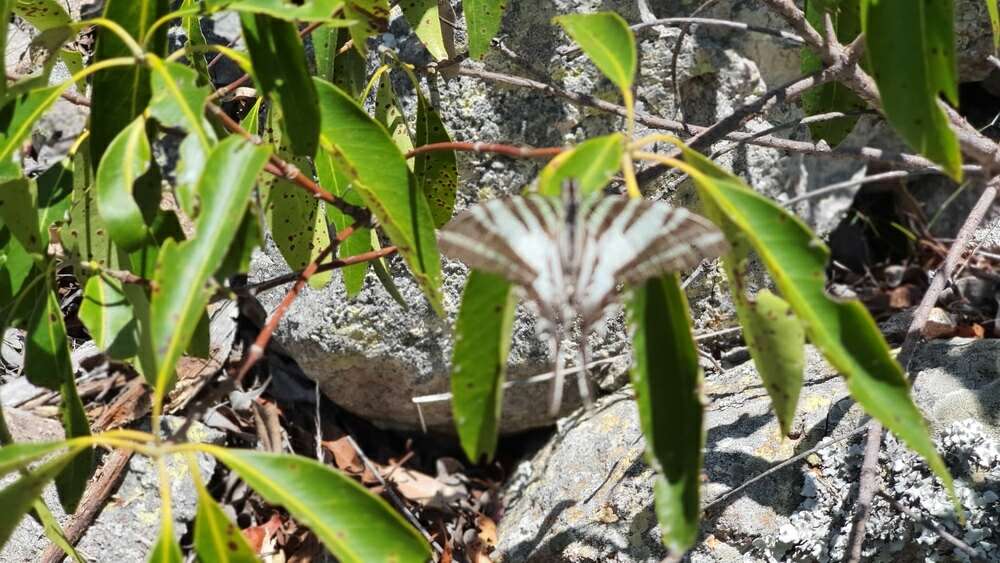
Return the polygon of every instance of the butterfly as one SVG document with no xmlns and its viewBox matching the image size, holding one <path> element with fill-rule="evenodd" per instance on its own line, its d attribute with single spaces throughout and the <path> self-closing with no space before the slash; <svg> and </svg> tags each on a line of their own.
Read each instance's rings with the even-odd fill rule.
<svg viewBox="0 0 1000 563">
<path fill-rule="evenodd" d="M 549 336 L 556 365 L 549 412 L 555 417 L 561 405 L 564 379 L 560 345 L 565 331 L 579 320 L 582 336 L 579 348 L 581 369 L 588 365 L 586 337 L 602 323 L 611 306 L 620 299 L 620 286 L 636 286 L 653 277 L 694 267 L 703 259 L 718 256 L 728 249 L 723 235 L 708 219 L 662 202 L 596 194 L 581 198 L 575 184 L 567 183 L 559 197 L 534 193 L 485 201 L 458 214 L 439 231 L 439 248 L 445 256 L 462 261 L 471 268 L 503 277 L 517 286 L 538 314 L 538 332 Z M 581 397 L 590 404 L 590 393 L 584 368 L 578 378 Z"/>
</svg>

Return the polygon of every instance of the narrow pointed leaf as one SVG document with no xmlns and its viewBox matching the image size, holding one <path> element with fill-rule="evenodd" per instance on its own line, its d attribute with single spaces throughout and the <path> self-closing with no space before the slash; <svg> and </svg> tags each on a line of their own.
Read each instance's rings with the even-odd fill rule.
<svg viewBox="0 0 1000 563">
<path fill-rule="evenodd" d="M 41 230 L 38 215 L 36 211 L 36 197 L 32 192 L 30 182 L 26 179 L 18 179 L 0 184 L 0 217 L 9 231 L 18 241 L 24 249 L 33 254 L 40 255 L 46 253 L 41 236 Z"/>
<path fill-rule="evenodd" d="M 181 21 L 186 37 L 185 48 L 188 52 L 188 56 L 198 75 L 198 84 L 212 86 L 212 77 L 207 63 L 205 51 L 199 50 L 206 48 L 208 44 L 201 27 L 201 14 L 182 16 Z M 198 8 L 198 0 L 184 0 L 178 10 L 190 10 Z"/>
<path fill-rule="evenodd" d="M 857 0 L 810 0 L 806 5 L 806 15 L 809 22 L 816 30 L 823 30 L 825 14 L 831 14 L 838 40 L 847 45 L 860 34 L 861 28 L 859 4 Z M 808 90 L 802 95 L 802 109 L 809 116 L 835 112 L 852 113 L 866 109 L 864 102 L 848 88 L 839 82 L 830 82 Z M 808 125 L 814 140 L 824 140 L 832 146 L 838 146 L 853 129 L 859 117 L 849 116 Z M 804 75 L 821 70 L 824 66 L 822 61 L 810 48 L 803 48 L 801 52 L 801 69 Z"/>
<path fill-rule="evenodd" d="M 337 169 L 333 157 L 321 148 L 314 160 L 321 185 L 334 195 L 353 205 L 363 205 L 360 193 L 349 188 L 349 181 L 345 175 Z M 344 258 L 365 253 L 372 250 L 372 238 L 370 229 L 362 228 L 355 231 L 345 240 L 341 242 L 338 248 L 338 258 Z M 340 270 L 348 297 L 354 297 L 362 290 L 369 266 L 369 262 L 362 263 L 342 268 Z M 327 219 L 331 227 L 338 233 L 353 224 L 353 220 L 334 206 L 329 204 L 326 208 Z"/>
<path fill-rule="evenodd" d="M 61 549 L 66 556 L 76 563 L 87 563 L 79 553 L 74 549 L 72 544 L 68 539 L 65 532 L 58 521 L 40 497 L 33 504 L 32 510 L 43 527 L 45 535 L 49 538 L 52 543 Z"/>
<path fill-rule="evenodd" d="M 199 84 L 199 77 L 197 71 L 179 63 L 163 61 L 156 57 L 149 57 L 148 62 L 153 71 L 151 79 L 153 92 L 149 107 L 150 115 L 164 126 L 183 129 L 196 137 L 202 151 L 207 152 L 214 142 L 214 135 L 204 116 L 205 105 L 208 97 L 211 93 L 208 84 Z"/>
<path fill-rule="evenodd" d="M 994 42 L 994 50 L 1000 50 L 1000 3 L 996 0 L 984 0 L 990 19 Z"/>
<path fill-rule="evenodd" d="M 259 559 L 247 543 L 239 527 L 228 518 L 223 510 L 202 485 L 198 490 L 198 503 L 194 534 L 195 550 L 201 560 L 223 563 L 256 563 Z"/>
<path fill-rule="evenodd" d="M 93 448 L 87 448 L 73 455 L 65 467 L 56 477 L 56 488 L 60 503 L 67 514 L 75 512 L 94 470 L 95 454 Z M 72 438 L 91 435 L 89 421 L 82 401 L 77 391 L 75 380 L 71 376 L 60 386 L 61 401 L 59 410 L 66 436 Z"/>
<path fill-rule="evenodd" d="M 170 518 L 162 520 L 158 538 L 151 551 L 148 559 L 148 563 L 183 563 L 184 560 L 183 553 L 173 531 L 173 522 Z"/>
<path fill-rule="evenodd" d="M 342 169 L 349 174 L 352 184 L 407 262 L 413 275 L 436 311 L 443 312 L 440 293 L 441 270 L 430 206 L 413 179 L 405 161 L 384 127 L 374 121 L 343 91 L 329 83 L 317 79 L 322 117 L 321 143 L 324 149 L 342 162 Z"/>
<path fill-rule="evenodd" d="M 78 316 L 87 329 L 98 348 L 117 359 L 126 359 L 135 355 L 137 348 L 136 324 L 133 309 L 125 294 L 120 281 L 101 275 L 94 275 L 86 283 Z"/>
<path fill-rule="evenodd" d="M 406 19 L 417 36 L 435 60 L 440 60 L 448 59 L 448 55 L 444 42 L 438 8 L 438 0 L 401 0 L 400 6 Z"/>
<path fill-rule="evenodd" d="M 304 48 L 296 27 L 293 23 L 265 15 L 243 13 L 241 17 L 244 36 L 253 64 L 255 80 L 265 95 L 273 95 L 281 108 L 290 147 L 295 155 L 307 157 L 315 154 L 319 135 L 320 119 L 317 109 L 317 95 L 307 67 Z"/>
<path fill-rule="evenodd" d="M 603 74 L 622 91 L 630 90 L 637 70 L 637 54 L 634 37 L 626 22 L 617 14 L 610 11 L 592 14 L 572 14 L 559 17 L 555 19 L 582 49 Z"/>
<path fill-rule="evenodd" d="M 647 457 L 655 471 L 655 507 L 666 547 L 675 553 L 682 553 L 693 545 L 698 534 L 699 490 L 704 438 L 703 429 L 703 407 L 700 394 L 701 377 L 697 349 L 691 330 L 687 302 L 676 275 L 669 275 L 662 278 L 649 280 L 643 287 L 635 289 L 629 307 L 629 323 L 632 331 L 635 362 L 632 375 L 641 424 L 647 445 Z"/>
<path fill-rule="evenodd" d="M 25 346 L 25 374 L 32 384 L 56 390 L 68 379 L 74 376 L 63 318 L 56 295 L 51 291 L 47 291 L 45 295 L 34 304 L 28 324 Z"/>
<path fill-rule="evenodd" d="M 590 139 L 556 157 L 541 171 L 538 181 L 539 194 L 558 196 L 561 192 L 564 182 L 568 179 L 574 180 L 582 196 L 597 192 L 605 187 L 621 167 L 621 159 L 624 148 L 624 137 L 618 133 Z"/>
<path fill-rule="evenodd" d="M 745 340 L 758 371 L 769 394 L 783 434 L 787 436 L 791 433 L 798 399 L 803 384 L 805 333 L 803 325 L 794 314 L 787 302 L 766 289 L 756 295 L 755 300 L 744 299 L 737 306 Z"/>
<path fill-rule="evenodd" d="M 911 147 L 941 166 L 958 182 L 962 176 L 962 159 L 956 135 L 951 129 L 945 112 L 939 105 L 939 95 L 943 95 L 953 105 L 958 106 L 958 75 L 955 48 L 953 6 L 951 1 L 929 0 L 862 0 L 862 25 L 866 40 L 866 56 L 879 90 L 884 111 L 890 123 Z"/>
<path fill-rule="evenodd" d="M 472 58 L 480 59 L 489 51 L 492 40 L 499 30 L 501 25 L 504 11 L 507 5 L 507 0 L 463 0 L 462 4 L 467 26 L 469 53 Z"/>
<path fill-rule="evenodd" d="M 178 244 L 168 240 L 160 250 L 150 307 L 151 339 L 156 359 L 155 391 L 161 399 L 172 384 L 176 362 L 188 345 L 199 318 L 208 302 L 211 291 L 207 284 L 224 257 L 248 205 L 251 190 L 268 157 L 268 150 L 237 137 L 228 137 L 217 145 L 209 156 L 198 190 L 202 207 L 196 223 L 194 239 Z"/>
<path fill-rule="evenodd" d="M 0 183 L 19 178 L 22 174 L 20 164 L 15 160 L 23 143 L 29 136 L 36 122 L 52 105 L 59 97 L 63 89 L 60 85 L 34 89 L 6 100 L 0 111 Z"/>
<path fill-rule="evenodd" d="M 343 6 L 345 0 L 306 0 L 294 3 L 290 3 L 285 0 L 206 0 L 204 5 L 212 11 L 226 9 L 243 13 L 262 14 L 292 22 L 296 21 L 307 22 L 324 22 L 325 26 L 336 25 L 346 25 L 348 21 L 331 17 L 337 9 Z"/>
<path fill-rule="evenodd" d="M 406 118 L 399 104 L 392 85 L 391 72 L 387 71 L 381 74 L 376 91 L 374 118 L 385 127 L 393 141 L 401 153 L 407 153 L 413 148 L 414 142 L 411 136 Z"/>
<path fill-rule="evenodd" d="M 804 325 L 810 341 L 820 349 L 826 358 L 844 377 L 851 395 L 872 416 L 876 418 L 924 459 L 942 481 L 954 499 L 952 478 L 936 450 L 924 420 L 909 394 L 909 386 L 901 368 L 890 354 L 889 349 L 876 324 L 862 304 L 856 300 L 833 300 L 826 294 L 824 274 L 830 251 L 798 218 L 748 187 L 738 178 L 720 168 L 700 154 L 686 147 L 682 147 L 685 160 L 691 165 L 692 176 L 710 218 L 718 224 L 725 225 L 719 214 L 741 231 L 768 269 L 782 295 Z"/>
<path fill-rule="evenodd" d="M 345 17 L 356 22 L 348 27 L 356 51 L 363 55 L 367 52 L 367 39 L 388 29 L 388 22 L 390 9 L 388 0 L 346 0 L 344 10 Z"/>
<path fill-rule="evenodd" d="M 457 161 L 454 151 L 437 151 L 417 155 L 413 160 L 413 171 L 421 191 L 429 203 L 436 227 L 441 227 L 449 221 L 453 215 L 458 183 Z M 440 116 L 423 94 L 418 92 L 418 102 L 415 145 L 419 146 L 452 141 Z"/>
<path fill-rule="evenodd" d="M 394 561 L 400 563 L 423 563 L 431 557 L 431 550 L 420 534 L 406 523 L 402 516 L 380 498 L 375 496 L 353 479 L 313 460 L 299 456 L 234 449 L 226 449 L 212 446 L 209 451 L 239 476 L 266 501 L 283 506 L 299 521 L 310 528 L 339 561 L 346 563 L 365 563 L 373 561 Z"/>
<path fill-rule="evenodd" d="M 48 455 L 66 447 L 66 442 L 60 441 L 56 442 L 37 442 L 9 443 L 0 447 L 0 475 L 5 475 L 16 470 L 26 468 L 30 464 Z"/>
<path fill-rule="evenodd" d="M 473 270 L 470 274 L 463 293 L 461 306 L 456 324 L 451 380 L 453 416 L 463 449 L 469 459 L 475 462 L 492 459 L 496 449 L 504 383 L 511 340 L 513 321 L 517 300 L 510 283 L 498 276 Z"/>
<path fill-rule="evenodd" d="M 5 507 L 0 513 L 0 546 L 5 545 L 21 520 L 32 507 L 44 489 L 71 460 L 76 452 L 72 451 L 58 457 L 31 471 L 0 491 L 0 506 Z"/>
<path fill-rule="evenodd" d="M 122 130 L 108 146 L 97 170 L 95 189 L 98 210 L 112 240 L 121 248 L 127 251 L 138 249 L 146 244 L 149 234 L 143 213 L 134 195 L 134 190 L 139 179 L 149 171 L 152 158 L 151 148 L 147 138 L 145 120 L 140 116 L 127 127 Z"/>
<path fill-rule="evenodd" d="M 91 157 L 96 168 L 107 147 L 116 136 L 146 109 L 152 94 L 150 86 L 149 72 L 144 65 L 138 64 L 132 67 L 112 68 L 95 74 L 92 79 L 91 110 Z M 103 16 L 118 23 L 134 38 L 141 42 L 155 21 L 170 12 L 170 0 L 105 0 Z M 98 27 L 94 61 L 97 62 L 113 58 L 133 55 L 127 46 L 109 30 Z M 146 47 L 148 52 L 163 56 L 167 47 L 167 26 L 161 26 Z"/>
</svg>

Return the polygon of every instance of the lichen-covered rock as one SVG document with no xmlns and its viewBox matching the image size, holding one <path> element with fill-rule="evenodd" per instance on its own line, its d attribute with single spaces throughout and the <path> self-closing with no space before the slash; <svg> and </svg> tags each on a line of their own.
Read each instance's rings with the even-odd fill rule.
<svg viewBox="0 0 1000 563">
<path fill-rule="evenodd" d="M 766 394 L 751 363 L 706 379 L 706 447 L 702 495 L 705 508 L 701 542 L 691 554 L 691 561 L 840 561 L 856 491 L 862 436 L 832 443 L 858 426 L 862 413 L 849 397 L 842 380 L 811 347 L 807 354 L 806 377 L 795 425 L 795 440 L 781 437 Z M 499 523 L 498 561 L 607 561 L 632 562 L 659 561 L 663 554 L 653 509 L 651 471 L 641 458 L 644 445 L 634 404 L 626 391 L 608 397 L 591 416 L 583 413 L 564 420 L 555 436 L 534 458 L 521 464 L 506 489 L 507 510 Z M 969 543 L 983 548 L 982 556 L 998 561 L 998 518 L 1000 422 L 996 407 L 1000 400 L 1000 371 L 996 367 L 1000 341 L 956 339 L 925 344 L 910 365 L 917 377 L 912 395 L 934 429 L 938 447 L 953 473 L 968 520 L 965 528 L 958 527 L 943 489 L 920 459 L 890 437 L 886 442 L 881 466 L 888 492 L 914 513 L 933 518 Z M 875 505 L 869 531 L 868 554 L 890 560 L 961 559 L 950 546 L 880 500 Z M 718 503 L 712 501 L 771 467 L 824 441 L 832 445 L 755 483 Z"/>
</svg>

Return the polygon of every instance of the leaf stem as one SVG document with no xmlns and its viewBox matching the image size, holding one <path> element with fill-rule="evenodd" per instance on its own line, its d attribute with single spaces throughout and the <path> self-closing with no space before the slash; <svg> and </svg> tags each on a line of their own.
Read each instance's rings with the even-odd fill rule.
<svg viewBox="0 0 1000 563">
<path fill-rule="evenodd" d="M 92 25 L 102 27 L 116 35 L 126 46 L 132 53 L 136 60 L 141 61 L 145 58 L 146 53 L 141 45 L 120 25 L 115 21 L 102 17 L 98 17 L 69 25 L 72 30 L 78 31 Z"/>
</svg>

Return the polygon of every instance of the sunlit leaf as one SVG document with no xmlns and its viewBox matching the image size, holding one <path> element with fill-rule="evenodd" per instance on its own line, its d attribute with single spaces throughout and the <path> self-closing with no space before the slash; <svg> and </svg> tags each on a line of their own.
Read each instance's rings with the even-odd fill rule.
<svg viewBox="0 0 1000 563">
<path fill-rule="evenodd" d="M 140 116 L 121 132 L 108 146 L 97 170 L 95 188 L 97 208 L 111 238 L 120 248 L 129 251 L 142 247 L 147 241 L 149 234 L 142 211 L 133 194 L 136 185 L 140 178 L 149 171 L 152 158 L 152 151 L 146 135 L 146 126 L 144 118 Z"/>
<path fill-rule="evenodd" d="M 592 138 L 557 156 L 543 169 L 538 178 L 538 191 L 545 195 L 559 196 L 564 182 L 569 179 L 573 179 L 582 195 L 594 193 L 604 188 L 621 167 L 621 159 L 624 148 L 624 136 L 615 134 Z"/>
<path fill-rule="evenodd" d="M 28 252 L 39 255 L 45 254 L 45 247 L 41 238 L 39 221 L 36 209 L 36 198 L 31 189 L 30 182 L 26 179 L 19 179 L 0 184 L 0 217 L 13 235 Z"/>
<path fill-rule="evenodd" d="M 204 110 L 207 99 L 211 92 L 207 84 L 199 84 L 199 77 L 197 71 L 180 63 L 162 61 L 155 57 L 150 57 L 147 62 L 152 69 L 152 82 L 153 94 L 149 107 L 150 115 L 164 126 L 169 127 L 180 128 L 196 136 L 202 151 L 207 152 L 214 142 L 214 134 L 204 115 Z"/>
<path fill-rule="evenodd" d="M 513 321 L 517 300 L 510 283 L 501 277 L 473 270 L 470 274 L 463 293 L 461 306 L 456 324 L 451 380 L 453 416 L 463 449 L 471 461 L 492 460 L 496 449 L 507 361 L 511 340 Z"/>
<path fill-rule="evenodd" d="M 825 14 L 829 14 L 834 24 L 838 40 L 847 45 L 861 33 L 859 4 L 858 0 L 810 0 L 806 5 L 805 13 L 810 24 L 817 30 L 823 30 Z M 848 88 L 839 82 L 834 81 L 807 90 L 802 96 L 802 109 L 809 116 L 833 112 L 852 113 L 866 109 L 864 102 Z M 808 125 L 814 140 L 824 140 L 832 146 L 837 146 L 853 129 L 859 117 L 854 115 Z M 809 48 L 803 48 L 801 52 L 803 74 L 809 74 L 821 70 L 824 66 L 822 60 Z"/>
<path fill-rule="evenodd" d="M 0 512 L 0 546 L 5 545 L 24 516 L 32 507 L 44 489 L 66 466 L 74 457 L 76 450 L 61 455 L 26 474 L 0 491 L 0 505 L 5 509 Z"/>
<path fill-rule="evenodd" d="M 273 95 L 281 108 L 290 147 L 297 156 L 307 157 L 315 154 L 319 135 L 320 119 L 318 111 L 316 90 L 307 68 L 304 48 L 296 27 L 293 23 L 265 15 L 244 13 L 241 17 L 244 36 L 253 63 L 255 80 L 265 95 Z"/>
<path fill-rule="evenodd" d="M 70 24 L 72 20 L 58 0 L 16 0 L 13 4 L 14 13 L 41 31 L 51 28 Z"/>
<path fill-rule="evenodd" d="M 666 548 L 681 554 L 693 545 L 697 537 L 700 511 L 699 490 L 704 439 L 703 425 L 703 406 L 700 393 L 702 375 L 698 362 L 698 354 L 691 330 L 688 305 L 676 273 L 650 280 L 642 287 L 634 289 L 628 308 L 635 364 L 631 374 L 649 461 L 654 470 L 655 508 Z"/>
<path fill-rule="evenodd" d="M 722 226 L 727 221 L 740 230 L 769 271 L 778 289 L 803 324 L 810 341 L 819 348 L 827 359 L 844 377 L 852 397 L 871 415 L 876 418 L 924 459 L 942 481 L 954 499 L 952 480 L 930 437 L 926 423 L 909 395 L 909 386 L 899 364 L 892 358 L 888 347 L 877 326 L 863 305 L 858 300 L 835 300 L 826 295 L 825 271 L 830 251 L 801 220 L 770 200 L 756 193 L 735 176 L 721 169 L 705 157 L 683 146 L 684 159 L 690 164 L 690 172 L 710 218 Z M 725 222 L 718 215 L 725 214 Z"/>
<path fill-rule="evenodd" d="M 37 121 L 52 105 L 59 97 L 61 90 L 60 85 L 51 87 L 35 89 L 7 100 L 0 110 L 0 182 L 5 182 L 18 178 L 22 175 L 20 164 L 16 160 L 22 144 L 28 137 Z"/>
<path fill-rule="evenodd" d="M 428 201 L 436 226 L 441 227 L 449 221 L 453 214 L 458 184 L 458 175 L 455 151 L 435 151 L 416 155 L 413 160 L 413 171 L 420 189 Z M 417 119 L 414 145 L 418 147 L 434 143 L 451 142 L 450 137 L 439 114 L 422 93 L 418 93 Z"/>
<path fill-rule="evenodd" d="M 1000 49 L 1000 8 L 998 8 L 998 0 L 984 0 L 985 2 L 990 19 L 994 42 L 994 51 Z"/>
<path fill-rule="evenodd" d="M 592 14 L 572 14 L 561 16 L 555 19 L 582 49 L 604 75 L 622 91 L 630 90 L 637 70 L 637 54 L 634 37 L 626 22 L 617 14 L 610 11 Z"/>
<path fill-rule="evenodd" d="M 463 0 L 462 4 L 467 26 L 469 49 L 470 56 L 477 59 L 481 58 L 488 52 L 493 38 L 499 30 L 501 25 L 504 11 L 507 5 L 507 0 Z"/>
<path fill-rule="evenodd" d="M 341 161 L 343 170 L 350 175 L 353 187 L 357 190 L 384 230 L 406 260 L 416 280 L 437 312 L 443 312 L 440 293 L 441 271 L 432 215 L 426 199 L 419 191 L 402 155 L 394 144 L 385 128 L 370 118 L 361 107 L 340 89 L 324 81 L 317 80 L 322 118 L 322 148 Z"/>
<path fill-rule="evenodd" d="M 187 347 L 199 318 L 208 302 L 211 292 L 208 282 L 226 254 L 249 202 L 249 197 L 256 178 L 268 160 L 268 150 L 233 135 L 218 143 L 209 156 L 198 190 L 202 208 L 195 225 L 196 237 L 182 243 L 166 242 L 160 250 L 150 307 L 151 339 L 156 358 L 155 390 L 161 399 L 173 383 L 176 361 Z"/>
<path fill-rule="evenodd" d="M 204 487 L 198 487 L 198 503 L 194 535 L 195 550 L 201 560 L 222 563 L 256 563 L 259 559 L 247 543 L 239 527 L 227 517 L 224 511 L 219 505 L 208 493 Z"/>
<path fill-rule="evenodd" d="M 405 522 L 401 515 L 380 498 L 373 495 L 355 480 L 313 460 L 299 456 L 269 453 L 249 450 L 229 449 L 211 446 L 209 451 L 239 476 L 269 503 L 281 505 L 315 534 L 339 561 L 346 563 L 365 563 L 373 561 L 394 561 L 400 563 L 423 563 L 431 557 L 431 550 L 419 533 Z"/>
<path fill-rule="evenodd" d="M 360 194 L 349 187 L 349 181 L 346 175 L 337 169 L 334 158 L 326 151 L 321 148 L 314 160 L 321 185 L 334 195 L 353 205 L 364 205 Z M 372 238 L 370 229 L 360 227 L 338 246 L 338 258 L 344 258 L 372 251 Z M 340 269 L 348 297 L 354 297 L 362 290 L 369 266 L 369 262 L 364 262 Z M 351 218 L 332 205 L 326 205 L 326 211 L 329 224 L 337 233 L 354 224 Z"/>
<path fill-rule="evenodd" d="M 15 470 L 26 468 L 30 464 L 48 455 L 66 447 L 66 443 L 62 441 L 55 442 L 35 442 L 13 443 L 6 444 L 0 447 L 0 475 L 5 475 Z"/>
<path fill-rule="evenodd" d="M 951 129 L 945 112 L 939 105 L 939 95 L 943 95 L 954 107 L 959 104 L 957 60 L 955 49 L 953 6 L 951 1 L 929 0 L 862 0 L 862 25 L 866 40 L 865 54 L 878 87 L 885 114 L 892 126 L 912 148 L 944 168 L 947 173 L 958 182 L 962 176 L 962 160 L 957 137 Z"/>
<path fill-rule="evenodd" d="M 226 9 L 244 13 L 263 14 L 289 21 L 315 22 L 320 21 L 328 25 L 346 25 L 348 21 L 332 17 L 335 11 L 344 5 L 344 0 L 306 0 L 290 3 L 286 0 L 206 0 L 204 5 L 212 11 Z"/>
<path fill-rule="evenodd" d="M 158 538 L 151 551 L 148 559 L 148 563 L 183 563 L 184 559 L 183 553 L 173 531 L 173 521 L 169 518 L 162 519 Z"/>
<path fill-rule="evenodd" d="M 367 52 L 366 44 L 368 38 L 388 29 L 389 9 L 389 0 L 346 0 L 344 8 L 345 17 L 356 22 L 348 27 L 356 51 L 362 54 Z"/>
<path fill-rule="evenodd" d="M 392 85 L 391 73 L 387 71 L 381 74 L 376 91 L 374 114 L 375 119 L 385 127 L 400 153 L 407 153 L 413 148 L 414 143 L 411 137 L 406 117 L 399 104 Z"/>
<path fill-rule="evenodd" d="M 92 81 L 90 135 L 92 164 L 97 167 L 107 147 L 117 135 L 145 110 L 152 95 L 148 70 L 145 65 L 138 64 L 134 66 L 107 69 L 94 75 Z M 170 0 L 105 0 L 103 16 L 118 23 L 134 38 L 141 41 L 156 20 L 170 12 Z M 98 26 L 94 62 L 133 55 L 127 46 L 111 32 Z M 167 47 L 167 26 L 161 26 L 146 45 L 147 51 L 163 57 Z"/>
<path fill-rule="evenodd" d="M 406 19 L 415 33 L 433 57 L 437 60 L 447 59 L 449 55 L 445 47 L 438 8 L 438 0 L 402 0 L 399 4 Z"/>
</svg>

